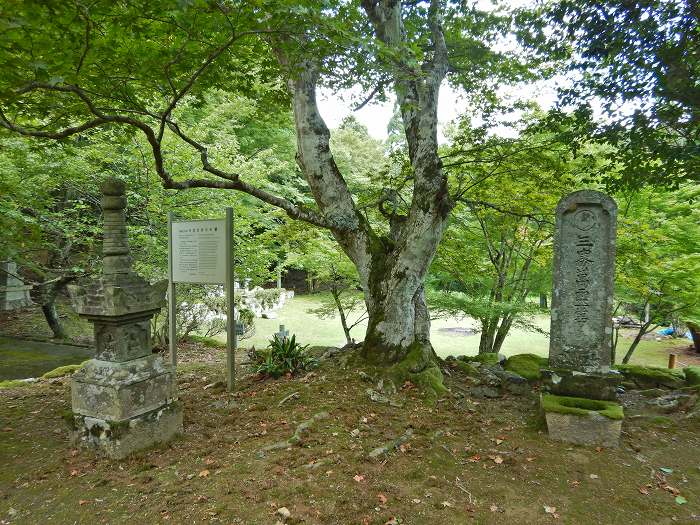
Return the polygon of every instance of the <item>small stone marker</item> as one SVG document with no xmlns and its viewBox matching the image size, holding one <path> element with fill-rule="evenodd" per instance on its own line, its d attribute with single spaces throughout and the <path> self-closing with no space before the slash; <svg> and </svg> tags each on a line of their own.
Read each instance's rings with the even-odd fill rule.
<svg viewBox="0 0 700 525">
<path fill-rule="evenodd" d="M 614 288 L 616 224 L 617 207 L 615 201 L 603 193 L 591 190 L 581 190 L 564 197 L 559 203 L 556 210 L 556 225 L 554 241 L 554 265 L 553 278 L 554 284 L 551 309 L 550 366 L 587 372 L 608 372 L 611 362 L 612 309 Z"/>
<path fill-rule="evenodd" d="M 550 437 L 564 441 L 583 444 L 614 445 L 619 439 L 621 420 L 607 417 L 610 412 L 619 415 L 623 411 L 590 410 L 592 400 L 608 402 L 604 407 L 615 406 L 616 389 L 621 377 L 610 370 L 611 360 L 612 312 L 614 287 L 617 205 L 613 199 L 599 191 L 581 190 L 562 198 L 557 206 L 554 243 L 553 292 L 552 296 L 549 359 L 549 370 L 543 372 L 545 383 L 554 395 L 549 407 L 564 406 L 563 412 L 544 409 Z"/>
<path fill-rule="evenodd" d="M 279 325 L 279 330 L 274 336 L 281 341 L 285 339 L 289 336 L 289 332 L 290 331 L 286 330 L 284 325 Z"/>
<path fill-rule="evenodd" d="M 182 409 L 178 402 L 173 370 L 156 354 L 151 352 L 150 319 L 163 306 L 167 280 L 151 285 L 132 271 L 124 214 L 126 203 L 124 183 L 116 179 L 109 179 L 102 186 L 102 204 L 104 215 L 103 275 L 84 286 L 68 286 L 75 310 L 94 325 L 96 356 L 72 376 L 71 390 L 75 427 L 74 439 L 84 445 L 92 447 L 116 459 L 120 459 L 135 451 L 169 440 L 182 431 Z"/>
</svg>

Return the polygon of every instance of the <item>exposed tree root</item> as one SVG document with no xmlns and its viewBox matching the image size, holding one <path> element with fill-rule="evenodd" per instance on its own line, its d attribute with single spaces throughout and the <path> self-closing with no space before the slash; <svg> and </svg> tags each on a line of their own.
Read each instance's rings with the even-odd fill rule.
<svg viewBox="0 0 700 525">
<path fill-rule="evenodd" d="M 271 444 L 264 447 L 258 451 L 257 456 L 261 458 L 265 457 L 266 453 L 276 450 L 286 449 L 295 446 L 300 445 L 302 442 L 304 434 L 309 432 L 316 422 L 329 418 L 329 413 L 324 411 L 325 412 L 319 412 L 309 419 L 304 421 L 297 426 L 293 435 L 288 439 Z"/>
<path fill-rule="evenodd" d="M 371 451 L 368 456 L 372 459 L 375 459 L 379 457 L 395 450 L 408 441 L 413 436 L 413 432 L 411 428 L 407 428 L 405 432 L 395 440 L 389 442 L 382 446 L 376 448 Z"/>
</svg>

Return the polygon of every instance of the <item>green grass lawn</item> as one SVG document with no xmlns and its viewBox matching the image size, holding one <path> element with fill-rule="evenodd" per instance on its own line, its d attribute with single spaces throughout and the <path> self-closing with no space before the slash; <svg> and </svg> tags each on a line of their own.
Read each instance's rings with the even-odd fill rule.
<svg viewBox="0 0 700 525">
<path fill-rule="evenodd" d="M 296 296 L 277 312 L 278 320 L 256 319 L 256 332 L 253 337 L 239 342 L 242 347 L 254 346 L 258 348 L 264 348 L 281 323 L 303 344 L 337 346 L 342 346 L 345 342 L 339 318 L 320 319 L 306 310 L 319 307 L 320 299 L 318 295 Z M 453 328 L 474 329 L 477 325 L 471 318 L 461 319 L 440 319 L 432 321 L 431 340 L 436 351 L 442 358 L 451 355 L 473 355 L 478 354 L 479 334 L 467 335 L 446 331 Z M 513 328 L 505 341 L 501 352 L 508 356 L 520 353 L 533 353 L 544 356 L 548 355 L 549 340 L 546 335 Z M 644 365 L 667 366 L 668 356 L 667 350 L 674 347 L 687 346 L 687 341 L 677 339 L 660 341 L 641 341 L 630 363 Z M 619 361 L 630 346 L 632 339 L 627 337 L 620 337 L 617 352 Z M 353 329 L 352 333 L 356 340 L 362 340 L 366 329 L 366 321 Z M 544 330 L 549 330 L 549 316 L 540 316 L 536 321 L 537 325 Z M 225 334 L 221 334 L 218 339 L 225 340 Z"/>
</svg>

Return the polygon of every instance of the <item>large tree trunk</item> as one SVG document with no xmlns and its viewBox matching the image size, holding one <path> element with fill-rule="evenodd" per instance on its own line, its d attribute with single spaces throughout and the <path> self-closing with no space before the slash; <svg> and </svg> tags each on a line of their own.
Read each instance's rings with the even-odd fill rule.
<svg viewBox="0 0 700 525">
<path fill-rule="evenodd" d="M 447 72 L 447 50 L 440 22 L 439 3 L 433 0 L 430 7 L 430 27 L 433 52 L 421 65 L 406 40 L 400 2 L 363 0 L 362 5 L 382 45 L 395 50 L 399 64 L 387 65 L 395 73 L 394 84 L 405 130 L 413 176 L 413 197 L 407 210 L 384 210 L 384 200 L 377 205 L 389 223 L 389 235 L 375 230 L 357 206 L 331 154 L 329 143 L 330 134 L 316 104 L 316 87 L 321 66 L 310 58 L 292 65 L 283 45 L 276 49 L 281 64 L 290 66 L 289 88 L 292 94 L 297 140 L 297 160 L 325 222 L 343 250 L 356 266 L 365 298 L 369 318 L 367 331 L 361 355 L 369 362 L 400 371 L 394 379 L 419 382 L 435 391 L 442 389 L 441 376 L 430 341 L 430 323 L 423 290 L 423 282 L 444 230 L 452 204 L 438 151 L 437 130 L 437 110 L 439 87 Z"/>
</svg>

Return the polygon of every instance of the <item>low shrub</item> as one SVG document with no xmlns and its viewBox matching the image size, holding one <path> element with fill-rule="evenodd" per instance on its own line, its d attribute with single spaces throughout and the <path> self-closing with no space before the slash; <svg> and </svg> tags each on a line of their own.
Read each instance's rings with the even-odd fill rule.
<svg viewBox="0 0 700 525">
<path fill-rule="evenodd" d="M 308 351 L 308 345 L 302 345 L 297 342 L 294 334 L 289 338 L 279 338 L 276 336 L 271 340 L 268 348 L 256 354 L 259 361 L 256 368 L 256 373 L 275 378 L 279 377 L 286 374 L 294 374 L 314 367 L 317 363 L 317 359 L 312 356 Z"/>
</svg>

